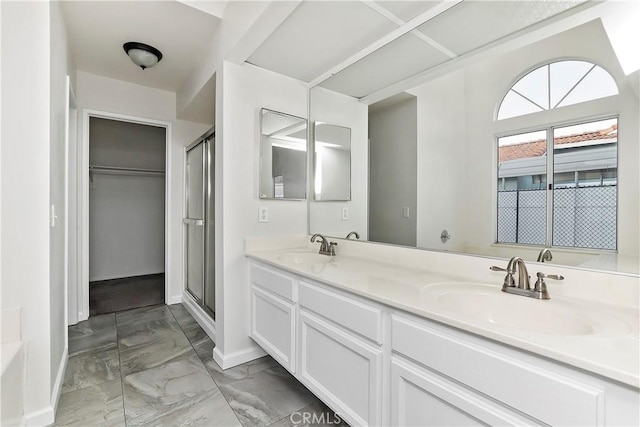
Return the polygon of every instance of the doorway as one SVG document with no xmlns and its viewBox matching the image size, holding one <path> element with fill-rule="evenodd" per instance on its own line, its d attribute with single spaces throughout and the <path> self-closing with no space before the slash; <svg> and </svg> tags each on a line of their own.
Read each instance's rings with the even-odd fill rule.
<svg viewBox="0 0 640 427">
<path fill-rule="evenodd" d="M 167 157 L 171 124 L 85 110 L 82 171 L 83 179 L 82 262 L 82 283 L 78 293 L 78 321 L 94 315 L 163 303 L 166 299 L 167 247 L 167 169 L 169 164 Z"/>
<path fill-rule="evenodd" d="M 185 216 L 183 220 L 185 231 L 184 253 L 185 257 L 185 289 L 199 307 L 203 309 L 215 321 L 215 224 L 214 220 L 215 212 L 215 173 L 214 169 L 215 161 L 215 133 L 213 129 L 186 148 L 185 167 Z"/>
</svg>

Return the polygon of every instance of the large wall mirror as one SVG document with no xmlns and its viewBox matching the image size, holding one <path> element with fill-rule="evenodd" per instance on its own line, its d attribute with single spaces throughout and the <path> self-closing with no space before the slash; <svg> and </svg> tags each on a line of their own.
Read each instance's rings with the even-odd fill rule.
<svg viewBox="0 0 640 427">
<path fill-rule="evenodd" d="M 309 231 L 343 239 L 349 230 L 359 232 L 361 240 L 503 258 L 518 256 L 535 262 L 542 248 L 550 247 L 553 257 L 549 262 L 582 268 L 638 274 L 640 269 L 640 210 L 638 66 L 630 72 L 624 68 L 619 41 L 620 24 L 632 3 L 581 4 L 572 19 L 562 19 L 562 12 L 547 22 L 541 14 L 531 28 L 517 25 L 532 2 L 511 3 L 511 19 L 502 22 L 472 18 L 494 9 L 500 2 L 460 2 L 321 81 L 310 92 L 310 120 L 323 120 L 351 128 L 352 200 L 330 208 L 310 200 Z M 461 38 L 449 29 L 454 22 L 467 22 L 470 26 Z M 339 208 L 348 207 L 348 219 L 340 218 Z"/>
<path fill-rule="evenodd" d="M 314 201 L 349 201 L 351 197 L 351 128 L 320 122 L 315 122 L 313 135 L 314 173 Z"/>
<path fill-rule="evenodd" d="M 306 199 L 307 131 L 307 123 L 306 119 L 279 112 L 261 108 L 260 163 L 259 186 L 261 199 L 292 200 Z"/>
</svg>

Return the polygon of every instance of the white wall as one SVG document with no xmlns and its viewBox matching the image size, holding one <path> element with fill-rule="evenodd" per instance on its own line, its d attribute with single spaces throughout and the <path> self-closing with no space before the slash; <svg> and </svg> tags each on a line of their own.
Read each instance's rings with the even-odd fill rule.
<svg viewBox="0 0 640 427">
<path fill-rule="evenodd" d="M 165 215 L 165 177 L 161 175 L 118 175 L 94 173 L 90 188 L 89 219 L 90 228 L 89 251 L 89 280 L 93 281 L 160 273 L 164 273 Z M 166 129 L 158 127 L 97 118 L 90 118 L 90 148 L 89 163 L 95 165 L 165 170 Z"/>
<path fill-rule="evenodd" d="M 171 198 L 166 201 L 169 205 L 170 219 L 168 240 L 171 259 L 169 274 L 166 278 L 168 285 L 168 303 L 180 302 L 183 288 L 183 267 L 182 226 L 184 179 L 183 175 L 184 165 L 184 147 L 206 132 L 212 125 L 185 121 L 176 119 L 176 97 L 175 93 L 155 89 L 78 71 L 76 93 L 78 110 L 89 109 L 155 120 L 171 122 L 171 145 L 166 163 L 171 166 L 168 170 L 168 187 Z M 78 125 L 78 135 L 83 135 L 83 124 L 81 119 Z"/>
<path fill-rule="evenodd" d="M 569 122 L 595 116 L 600 112 L 607 114 L 619 114 L 618 171 L 619 175 L 618 218 L 618 247 L 620 255 L 637 256 L 639 252 L 639 231 L 640 221 L 638 205 L 640 180 L 638 164 L 639 158 L 639 121 L 638 99 L 632 90 L 631 83 L 624 75 L 599 21 L 594 21 L 585 25 L 491 60 L 486 60 L 465 69 L 466 141 L 467 160 L 465 193 L 467 218 L 464 234 L 470 246 L 485 246 L 495 241 L 496 153 L 495 134 L 509 130 L 530 128 L 551 123 Z M 620 91 L 620 96 L 565 107 L 545 112 L 494 122 L 493 115 L 502 96 L 522 73 L 544 62 L 572 57 L 586 59 L 602 66 L 614 76 Z"/>
<path fill-rule="evenodd" d="M 28 416 L 27 422 L 34 422 L 34 415 L 43 415 L 39 422 L 53 421 L 53 411 L 51 405 L 52 367 L 55 363 L 52 351 L 52 328 L 56 329 L 57 338 L 55 354 L 59 354 L 59 345 L 65 329 L 59 330 L 59 316 L 52 313 L 52 305 L 62 304 L 63 293 L 51 300 L 49 205 L 50 197 L 50 140 L 51 136 L 50 89 L 50 4 L 46 2 L 3 2 L 1 27 L 2 79 L 2 112 L 1 219 L 2 223 L 1 294 L 1 308 L 23 307 L 23 339 L 26 345 L 25 412 Z"/>
<path fill-rule="evenodd" d="M 309 215 L 312 233 L 321 233 L 329 236 L 344 237 L 351 231 L 357 231 L 363 240 L 367 240 L 368 178 L 368 107 L 354 98 L 316 86 L 310 92 L 310 126 L 315 121 L 319 121 L 334 125 L 346 127 L 351 129 L 351 200 L 342 202 L 316 202 L 311 199 Z M 341 209 L 346 206 L 349 210 L 349 220 L 345 221 L 341 220 Z M 313 183 L 311 183 L 311 190 L 310 194 L 313 199 Z"/>
<path fill-rule="evenodd" d="M 67 232 L 66 217 L 68 216 L 65 193 L 67 184 L 66 175 L 66 144 L 68 97 L 67 76 L 70 76 L 72 85 L 75 76 L 75 72 L 71 57 L 70 48 L 59 2 L 50 2 L 50 89 L 50 205 L 55 206 L 55 226 L 50 229 L 50 320 L 51 342 L 51 385 L 52 401 L 56 401 L 62 382 L 67 349 L 67 310 L 65 272 L 67 261 L 65 242 Z"/>
<path fill-rule="evenodd" d="M 222 71 L 217 73 L 218 95 L 216 137 L 216 183 L 217 219 L 216 232 L 218 244 L 216 255 L 217 276 L 216 303 L 216 352 L 227 360 L 257 351 L 255 345 L 248 336 L 250 313 L 249 309 L 248 264 L 244 252 L 244 237 L 263 236 L 307 232 L 307 201 L 259 200 L 258 193 L 260 122 L 260 108 L 266 108 L 305 118 L 307 109 L 307 90 L 301 82 L 246 64 L 241 66 L 224 61 Z M 269 223 L 258 223 L 258 209 L 261 205 L 269 208 Z"/>
<path fill-rule="evenodd" d="M 418 175 L 417 147 L 418 127 L 418 101 L 414 97 L 369 113 L 369 127 L 370 153 L 369 164 L 371 170 L 369 176 L 369 239 L 373 241 L 411 246 L 416 246 L 417 224 L 417 216 L 423 212 L 417 209 L 417 187 L 423 188 L 423 182 Z M 403 216 L 403 208 L 409 208 L 408 219 Z M 440 181 L 432 183 L 438 185 Z"/>
</svg>

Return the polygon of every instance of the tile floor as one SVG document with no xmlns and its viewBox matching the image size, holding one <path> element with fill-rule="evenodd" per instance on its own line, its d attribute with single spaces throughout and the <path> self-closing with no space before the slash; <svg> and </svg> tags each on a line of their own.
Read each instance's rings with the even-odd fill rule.
<svg viewBox="0 0 640 427">
<path fill-rule="evenodd" d="M 69 328 L 69 360 L 54 426 L 292 426 L 302 419 L 300 413 L 316 414 L 316 419 L 335 420 L 334 413 L 269 356 L 223 371 L 212 359 L 213 342 L 180 303 L 172 306 L 161 305 L 96 316 Z"/>
</svg>

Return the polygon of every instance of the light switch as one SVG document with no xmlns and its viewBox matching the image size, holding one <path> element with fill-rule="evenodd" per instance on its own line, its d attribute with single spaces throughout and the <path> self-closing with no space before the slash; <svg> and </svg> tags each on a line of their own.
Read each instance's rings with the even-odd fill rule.
<svg viewBox="0 0 640 427">
<path fill-rule="evenodd" d="M 56 224 L 57 214 L 56 216 L 55 209 L 55 205 L 53 204 L 51 205 L 50 214 L 50 224 L 51 228 L 54 228 Z"/>
<path fill-rule="evenodd" d="M 341 213 L 341 218 L 344 222 L 345 221 L 349 220 L 349 208 L 347 207 L 343 207 Z"/>
<path fill-rule="evenodd" d="M 403 207 L 402 210 L 402 217 L 405 218 L 409 218 L 410 214 L 410 208 L 408 207 Z"/>
<path fill-rule="evenodd" d="M 267 223 L 268 221 L 268 208 L 266 207 L 259 207 L 259 211 L 258 222 L 263 223 Z"/>
</svg>

